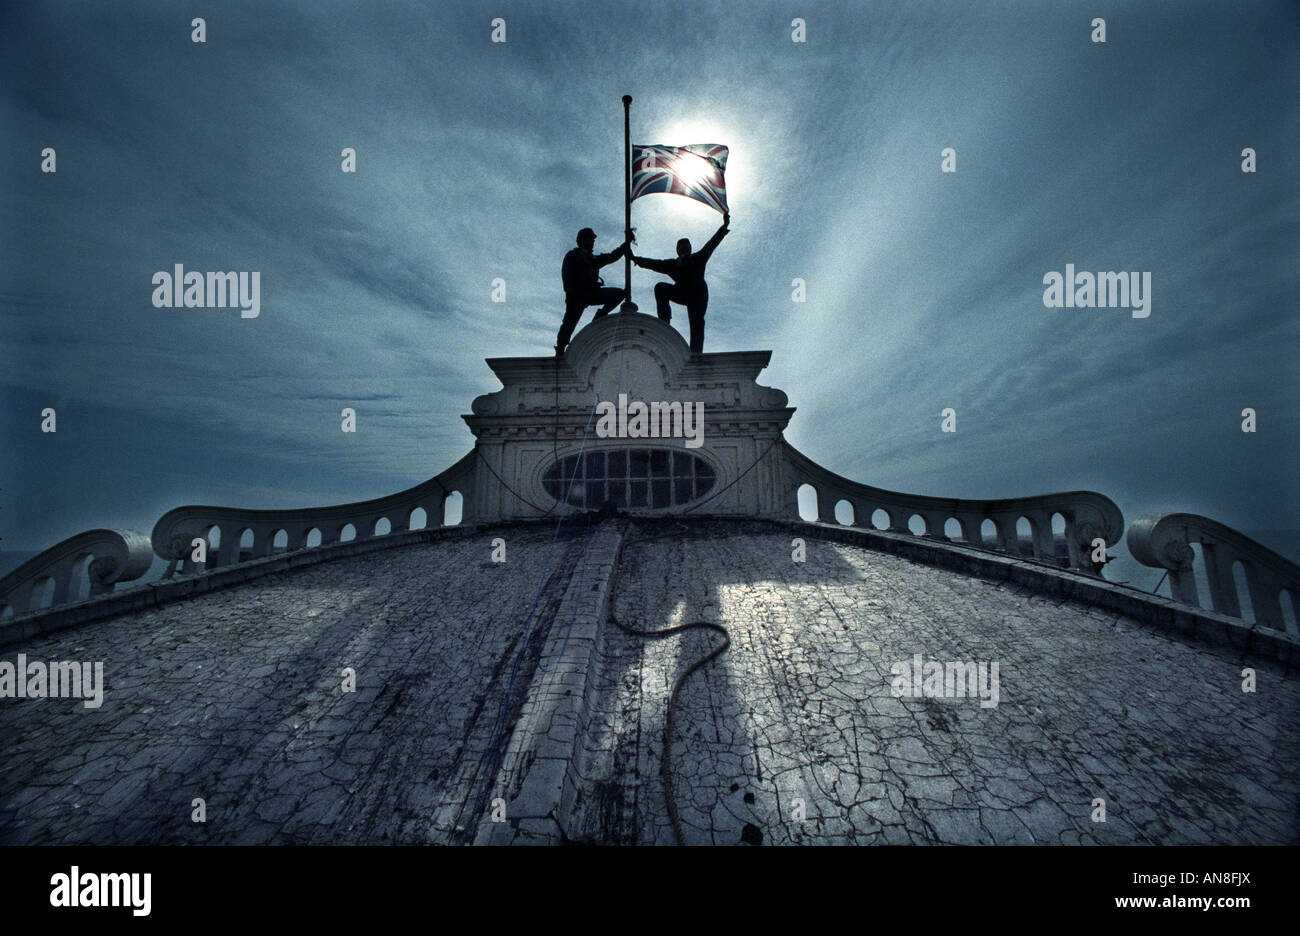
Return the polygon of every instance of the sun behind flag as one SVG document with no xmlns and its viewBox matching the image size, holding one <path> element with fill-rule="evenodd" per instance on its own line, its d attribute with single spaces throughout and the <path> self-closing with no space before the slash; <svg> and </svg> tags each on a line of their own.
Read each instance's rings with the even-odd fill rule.
<svg viewBox="0 0 1300 936">
<path fill-rule="evenodd" d="M 727 146 L 715 144 L 697 144 L 678 147 L 658 145 L 635 145 L 632 150 L 632 169 L 631 200 L 648 194 L 661 193 L 679 194 L 699 201 L 725 214 L 729 212 L 726 199 L 724 172 L 729 150 Z"/>
</svg>

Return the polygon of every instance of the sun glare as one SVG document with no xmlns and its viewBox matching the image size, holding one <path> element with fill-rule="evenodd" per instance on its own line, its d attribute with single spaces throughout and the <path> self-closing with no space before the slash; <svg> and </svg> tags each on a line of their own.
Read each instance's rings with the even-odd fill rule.
<svg viewBox="0 0 1300 936">
<path fill-rule="evenodd" d="M 676 161 L 675 173 L 685 184 L 694 185 L 707 175 L 711 167 L 708 162 L 702 157 L 686 154 Z"/>
<path fill-rule="evenodd" d="M 680 146 L 692 144 L 722 144 L 729 148 L 725 177 L 729 204 L 734 206 L 748 190 L 749 170 L 749 161 L 752 150 L 747 141 L 734 128 L 710 121 L 682 121 L 669 124 L 665 129 L 651 131 L 656 139 L 646 141 L 671 146 Z M 699 171 L 702 175 L 706 165 L 701 159 Z"/>
</svg>

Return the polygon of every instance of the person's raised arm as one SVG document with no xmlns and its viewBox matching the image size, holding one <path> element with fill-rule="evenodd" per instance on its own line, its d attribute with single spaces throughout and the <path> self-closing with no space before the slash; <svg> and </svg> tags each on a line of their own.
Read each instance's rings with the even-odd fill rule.
<svg viewBox="0 0 1300 936">
<path fill-rule="evenodd" d="M 702 261 L 707 262 L 713 252 L 723 238 L 729 231 L 729 221 L 730 217 L 729 213 L 724 213 L 723 219 L 723 223 L 706 244 L 700 250 L 697 255 Z"/>
</svg>

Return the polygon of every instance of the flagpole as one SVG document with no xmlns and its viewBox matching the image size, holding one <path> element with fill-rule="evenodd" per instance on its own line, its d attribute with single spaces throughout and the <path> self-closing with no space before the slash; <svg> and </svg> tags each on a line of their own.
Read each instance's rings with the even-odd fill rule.
<svg viewBox="0 0 1300 936">
<path fill-rule="evenodd" d="M 625 112 L 625 240 L 630 240 L 632 235 L 631 222 L 631 166 L 630 143 L 630 106 L 633 98 L 629 95 L 623 95 L 622 100 Z M 631 303 L 630 282 L 631 260 L 629 247 L 628 253 L 625 257 L 625 283 L 626 297 L 625 302 Z"/>
</svg>

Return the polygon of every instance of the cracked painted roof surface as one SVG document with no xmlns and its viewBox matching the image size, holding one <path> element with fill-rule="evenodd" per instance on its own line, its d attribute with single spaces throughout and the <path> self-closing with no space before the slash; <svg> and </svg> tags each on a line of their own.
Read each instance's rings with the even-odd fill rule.
<svg viewBox="0 0 1300 936">
<path fill-rule="evenodd" d="M 572 611 L 564 596 L 588 592 L 587 531 L 579 521 L 553 543 L 551 527 L 521 526 L 339 559 L 40 638 L 6 652 L 4 659 L 104 660 L 106 692 L 98 710 L 71 699 L 0 700 L 0 843 L 454 843 L 468 824 L 512 821 L 519 789 L 476 812 L 530 765 L 506 760 L 499 784 L 491 754 L 517 731 L 530 732 L 525 749 L 569 751 L 578 790 L 569 803 L 566 840 L 646 844 L 675 842 L 662 775 L 664 722 L 669 688 L 683 668 L 718 644 L 717 632 L 699 630 L 652 640 L 629 633 L 703 620 L 726 627 L 730 648 L 686 679 L 677 704 L 669 771 L 683 839 L 689 843 L 1279 843 L 1299 841 L 1300 680 L 1279 668 L 1142 627 L 1135 620 L 846 544 L 808 540 L 805 562 L 792 561 L 791 533 L 758 522 L 705 521 L 628 525 L 608 586 L 609 609 L 585 672 L 559 672 L 555 685 L 584 699 L 578 725 L 528 722 L 519 715 L 546 666 L 544 648 L 563 641 Z M 925 662 L 998 665 L 997 705 L 967 698 L 898 695 L 895 663 L 911 668 L 918 653 Z M 1257 692 L 1242 692 L 1243 665 L 1256 670 Z M 505 563 L 490 560 L 496 536 L 506 540 Z M 356 692 L 343 692 L 344 668 L 356 673 Z M 197 798 L 204 800 L 206 822 L 192 821 Z"/>
</svg>

